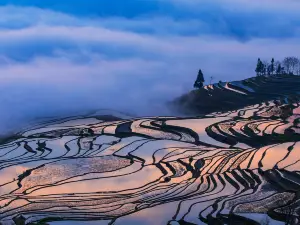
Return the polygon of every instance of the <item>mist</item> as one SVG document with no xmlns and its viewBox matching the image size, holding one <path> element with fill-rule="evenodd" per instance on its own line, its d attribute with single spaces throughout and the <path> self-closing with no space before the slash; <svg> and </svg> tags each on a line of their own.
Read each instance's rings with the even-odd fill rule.
<svg viewBox="0 0 300 225">
<path fill-rule="evenodd" d="M 0 134 L 4 134 L 20 128 L 35 119 L 47 117 L 68 116 L 84 114 L 90 110 L 107 109 L 121 111 L 137 116 L 176 115 L 165 106 L 167 102 L 191 90 L 199 68 L 201 68 L 206 78 L 214 77 L 213 82 L 239 80 L 253 76 L 257 57 L 268 59 L 274 57 L 278 60 L 290 55 L 296 55 L 300 52 L 299 31 L 286 27 L 291 34 L 290 37 L 266 36 L 267 31 L 259 33 L 248 28 L 233 34 L 224 24 L 226 20 L 220 21 L 213 30 L 209 21 L 196 18 L 175 19 L 172 15 L 135 18 L 115 17 L 95 17 L 70 14 L 64 12 L 33 7 L 3 6 L 0 11 L 3 16 L 0 22 L 0 102 L 1 106 L 0 117 Z M 179 0 L 176 4 L 182 4 Z"/>
</svg>

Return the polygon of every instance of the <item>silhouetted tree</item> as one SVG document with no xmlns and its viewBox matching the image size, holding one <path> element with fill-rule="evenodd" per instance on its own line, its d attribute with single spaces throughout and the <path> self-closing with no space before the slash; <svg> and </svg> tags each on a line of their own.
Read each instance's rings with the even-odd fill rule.
<svg viewBox="0 0 300 225">
<path fill-rule="evenodd" d="M 259 57 L 258 59 L 255 71 L 258 77 L 261 73 L 261 67 L 260 69 L 261 63 L 260 65 L 261 61 Z"/>
<path fill-rule="evenodd" d="M 295 57 L 291 57 L 291 66 L 292 72 L 293 74 L 297 74 L 297 66 L 299 63 L 299 59 Z"/>
<path fill-rule="evenodd" d="M 300 75 L 300 60 L 298 60 L 298 62 L 296 66 L 296 70 L 295 68 L 296 71 L 296 74 L 299 75 Z"/>
<path fill-rule="evenodd" d="M 262 62 L 262 74 L 265 76 L 267 74 L 268 68 L 268 63 L 269 62 L 266 61 Z"/>
<path fill-rule="evenodd" d="M 281 74 L 286 74 L 286 72 L 285 67 L 281 67 Z"/>
<path fill-rule="evenodd" d="M 270 76 L 272 75 L 272 65 L 270 65 L 272 64 L 268 65 L 267 70 L 267 75 Z"/>
<path fill-rule="evenodd" d="M 257 66 L 255 71 L 257 72 L 257 76 L 259 76 L 266 75 L 267 71 L 267 63 L 265 62 L 263 63 L 260 59 L 259 57 L 258 61 Z"/>
<path fill-rule="evenodd" d="M 270 71 L 271 69 L 271 74 L 273 75 L 275 70 L 274 63 L 275 62 L 274 58 L 272 58 L 270 68 L 271 66 Z"/>
<path fill-rule="evenodd" d="M 280 69 L 281 67 L 281 62 L 279 61 L 275 61 L 274 66 L 274 74 L 277 75 L 277 73 L 278 75 L 277 70 L 280 64 Z"/>
<path fill-rule="evenodd" d="M 296 69 L 298 62 L 299 64 L 299 59 L 295 57 L 286 57 L 283 61 L 283 65 L 284 65 L 286 69 L 286 73 L 291 74 L 292 74 L 296 73 L 295 69 Z"/>
<path fill-rule="evenodd" d="M 267 76 L 276 75 L 282 75 L 287 74 L 296 75 L 300 75 L 300 59 L 296 57 L 285 57 L 283 61 L 282 62 L 278 61 L 275 62 L 274 58 L 272 58 L 270 62 L 264 60 L 263 62 L 260 58 L 258 58 L 255 71 L 257 76 L 262 76 L 269 75 Z"/>
<path fill-rule="evenodd" d="M 194 88 L 198 88 L 199 89 L 203 87 L 203 83 L 205 82 L 203 72 L 202 74 L 201 68 L 198 73 L 197 79 L 196 80 L 194 84 Z"/>
<path fill-rule="evenodd" d="M 282 66 L 281 68 L 281 63 L 279 63 L 276 69 L 276 74 L 278 75 L 282 74 L 283 70 Z"/>
<path fill-rule="evenodd" d="M 291 67 L 291 57 L 287 57 L 282 61 L 284 62 L 282 62 L 285 67 L 287 73 L 290 73 Z"/>
<path fill-rule="evenodd" d="M 261 76 L 264 75 L 264 71 L 265 67 L 264 64 L 260 59 L 259 57 L 258 59 L 257 66 L 255 72 L 256 70 L 257 76 Z"/>
</svg>

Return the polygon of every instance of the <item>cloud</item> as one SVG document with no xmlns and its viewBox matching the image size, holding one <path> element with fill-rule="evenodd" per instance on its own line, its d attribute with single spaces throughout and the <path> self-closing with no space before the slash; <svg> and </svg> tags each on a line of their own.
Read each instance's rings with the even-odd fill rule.
<svg viewBox="0 0 300 225">
<path fill-rule="evenodd" d="M 223 36 L 237 39 L 241 41 L 245 41 L 257 38 L 287 38 L 299 36 L 300 16 L 298 12 L 300 8 L 300 2 L 293 0 L 281 0 L 273 1 L 267 0 L 261 1 L 255 0 L 251 1 L 245 0 L 218 0 L 214 1 L 202 0 L 151 0 L 143 1 L 144 7 L 140 6 L 140 1 L 134 0 L 129 0 L 126 4 L 122 3 L 118 0 L 113 1 L 116 8 L 120 7 L 119 13 L 115 13 L 114 8 L 105 0 L 97 4 L 92 1 L 87 2 L 82 0 L 78 0 L 73 4 L 67 0 L 60 4 L 55 4 L 56 0 L 49 0 L 46 8 L 5 6 L 0 8 L 1 16 L 0 23 L 0 27 L 19 28 L 35 25 L 49 25 L 53 26 L 57 25 L 74 26 L 99 26 L 103 27 L 149 34 L 157 33 L 165 35 L 177 34 L 186 36 L 205 35 Z M 75 10 L 79 10 L 88 7 L 90 13 L 80 17 L 76 12 L 68 14 L 63 13 L 64 9 L 69 7 Z M 93 13 L 94 10 L 105 10 L 107 13 Z M 43 1 L 36 2 L 32 5 L 44 5 Z M 50 8 L 58 8 L 62 7 L 62 11 L 54 11 Z M 128 13 L 133 10 L 137 13 L 130 17 Z M 154 9 L 149 5 L 155 5 Z"/>
<path fill-rule="evenodd" d="M 236 80 L 253 76 L 257 57 L 268 59 L 272 57 L 279 59 L 288 55 L 296 55 L 300 52 L 299 31 L 292 26 L 284 31 L 279 23 L 277 32 L 281 31 L 282 36 L 278 37 L 276 35 L 257 33 L 255 24 L 242 27 L 225 18 L 214 22 L 214 10 L 207 12 L 213 15 L 210 19 L 203 16 L 186 16 L 180 17 L 174 2 L 169 2 L 170 12 L 162 15 L 157 11 L 155 17 L 143 16 L 135 18 L 110 16 L 95 17 L 70 14 L 45 8 L 8 6 L 0 7 L 0 75 L 0 105 L 5 106 L 0 112 L 0 122 L 2 126 L 2 132 L 18 127 L 23 122 L 36 117 L 66 115 L 85 112 L 92 109 L 109 108 L 129 112 L 140 116 L 153 115 L 166 115 L 171 113 L 164 107 L 164 103 L 190 90 L 198 69 L 201 68 L 207 78 L 213 76 L 216 80 Z M 244 39 L 232 31 L 233 27 L 249 38 Z M 187 6 L 182 15 L 192 10 Z"/>
</svg>

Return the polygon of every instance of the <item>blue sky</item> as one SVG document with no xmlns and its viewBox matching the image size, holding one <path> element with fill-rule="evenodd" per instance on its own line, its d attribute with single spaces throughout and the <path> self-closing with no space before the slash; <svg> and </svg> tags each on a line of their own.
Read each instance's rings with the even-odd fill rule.
<svg viewBox="0 0 300 225">
<path fill-rule="evenodd" d="M 98 108 L 109 108 L 122 110 L 141 115 L 168 114 L 162 107 L 163 103 L 176 97 L 190 90 L 198 69 L 202 69 L 206 77 L 213 76 L 215 81 L 238 80 L 253 76 L 257 56 L 267 60 L 273 57 L 279 60 L 288 55 L 300 56 L 300 2 L 296 0 L 143 0 L 21 0 L 0 0 L 0 104 L 6 106 L 0 113 L 0 121 L 7 127 L 13 127 L 12 120 L 16 124 L 29 118 L 73 113 Z"/>
</svg>

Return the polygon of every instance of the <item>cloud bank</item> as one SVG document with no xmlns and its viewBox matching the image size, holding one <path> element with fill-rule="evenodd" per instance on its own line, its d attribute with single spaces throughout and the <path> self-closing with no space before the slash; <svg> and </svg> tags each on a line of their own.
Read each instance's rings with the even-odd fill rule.
<svg viewBox="0 0 300 225">
<path fill-rule="evenodd" d="M 243 79 L 254 75 L 254 68 L 257 57 L 282 59 L 286 55 L 299 55 L 300 49 L 299 32 L 300 16 L 296 9 L 300 9 L 297 1 L 275 1 L 271 6 L 265 3 L 258 7 L 258 1 L 245 1 L 239 3 L 235 0 L 218 0 L 215 4 L 208 1 L 154 0 L 142 5 L 136 1 L 130 0 L 125 5 L 119 1 L 114 4 L 94 3 L 90 1 L 83 6 L 83 1 L 65 2 L 48 0 L 46 1 L 30 1 L 30 5 L 24 1 L 22 6 L 16 1 L 5 1 L 6 5 L 0 7 L 0 92 L 0 122 L 2 126 L 0 133 L 16 127 L 29 119 L 46 116 L 70 115 L 94 109 L 107 108 L 124 111 L 140 116 L 153 115 L 166 115 L 170 113 L 163 107 L 164 103 L 190 90 L 199 67 L 203 70 L 207 78 L 213 76 L 215 81 Z"/>
</svg>

